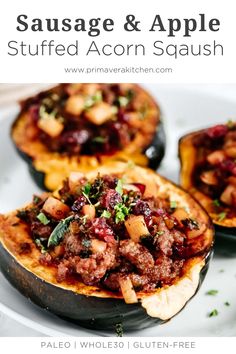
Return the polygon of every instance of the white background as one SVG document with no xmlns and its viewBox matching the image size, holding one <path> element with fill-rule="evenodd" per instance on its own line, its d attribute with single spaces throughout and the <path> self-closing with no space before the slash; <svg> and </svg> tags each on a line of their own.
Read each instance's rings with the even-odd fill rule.
<svg viewBox="0 0 236 354">
<path fill-rule="evenodd" d="M 236 82 L 235 61 L 236 57 L 235 34 L 235 1 L 202 0 L 194 1 L 185 0 L 143 1 L 132 0 L 126 1 L 114 1 L 106 0 L 81 2 L 77 0 L 63 1 L 53 0 L 47 1 L 10 0 L 1 2 L 0 39 L 0 82 L 56 82 L 60 81 L 69 82 L 83 81 L 87 82 L 98 81 L 107 82 L 111 81 L 154 82 L 204 82 L 219 83 Z M 162 40 L 168 43 L 191 43 L 195 44 L 212 42 L 215 38 L 217 43 L 222 43 L 224 47 L 224 56 L 208 57 L 181 57 L 177 60 L 173 57 L 163 56 L 159 57 L 153 56 L 151 50 L 145 57 L 141 56 L 99 56 L 95 55 L 83 56 L 83 51 L 93 39 L 99 45 L 107 43 L 115 44 L 120 43 L 144 43 L 149 50 L 155 40 Z M 89 37 L 87 32 L 34 32 L 28 31 L 19 33 L 16 29 L 17 23 L 16 19 L 19 14 L 27 14 L 29 18 L 85 18 L 86 20 L 99 17 L 103 19 L 109 17 L 115 20 L 115 30 L 111 32 L 104 32 L 98 37 Z M 191 38 L 183 38 L 181 34 L 177 34 L 176 38 L 167 38 L 165 34 L 158 32 L 148 32 L 156 14 L 160 14 L 164 22 L 169 18 L 198 18 L 200 13 L 205 13 L 208 21 L 212 18 L 217 18 L 221 21 L 220 32 L 194 32 Z M 45 39 L 53 39 L 57 42 L 69 43 L 79 40 L 82 55 L 73 57 L 68 56 L 34 57 L 11 56 L 7 55 L 7 43 L 12 40 L 28 42 L 32 44 L 39 43 Z M 102 74 L 90 75 L 68 74 L 64 73 L 64 67 L 78 67 L 85 66 L 105 66 L 109 67 L 132 66 L 144 66 L 173 67 L 173 74 L 112 74 L 106 75 Z M 141 23 L 142 32 L 125 32 L 123 28 L 126 14 L 134 14 Z"/>
</svg>

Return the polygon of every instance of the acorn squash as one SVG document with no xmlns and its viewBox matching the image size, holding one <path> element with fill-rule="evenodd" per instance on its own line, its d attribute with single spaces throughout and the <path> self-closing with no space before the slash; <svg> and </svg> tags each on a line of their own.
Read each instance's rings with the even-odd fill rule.
<svg viewBox="0 0 236 354">
<path fill-rule="evenodd" d="M 236 123 L 231 121 L 226 124 L 220 124 L 215 126 L 190 133 L 182 137 L 179 142 L 179 155 L 181 163 L 180 180 L 181 186 L 191 194 L 199 201 L 209 214 L 215 225 L 217 235 L 236 240 L 236 165 L 235 161 L 236 153 Z"/>
<path fill-rule="evenodd" d="M 63 188 L 53 194 L 45 193 L 41 196 L 35 197 L 36 201 L 22 209 L 0 216 L 0 267 L 6 278 L 24 295 L 37 305 L 59 316 L 89 328 L 98 329 L 114 330 L 117 324 L 122 324 L 124 330 L 138 330 L 166 322 L 178 313 L 197 292 L 206 274 L 212 253 L 214 231 L 209 216 L 194 198 L 174 184 L 151 170 L 117 162 L 108 164 L 86 174 L 86 178 L 73 173 L 64 184 Z M 58 273 L 58 259 L 50 264 L 50 257 L 57 252 L 51 246 L 55 240 L 55 224 L 57 229 L 73 219 L 77 214 L 77 222 L 83 220 L 83 232 L 87 225 L 95 225 L 94 234 L 99 228 L 99 218 L 103 219 L 101 225 L 110 224 L 106 232 L 98 236 L 94 245 L 97 253 L 99 247 L 104 257 L 106 246 L 112 242 L 118 244 L 123 258 L 125 270 L 121 268 L 120 262 L 104 276 L 100 274 L 100 282 L 93 282 L 98 271 L 85 272 L 85 268 L 75 268 L 81 274 L 82 279 L 70 273 L 67 278 Z M 63 235 L 62 228 L 56 238 L 56 246 L 69 247 L 70 257 L 65 260 L 67 267 L 69 261 L 84 262 L 92 257 L 92 253 L 85 255 L 80 253 L 74 259 L 71 238 L 71 233 L 78 225 L 70 225 L 70 232 Z M 54 229 L 47 242 L 49 249 L 45 251 L 32 235 L 36 224 L 35 209 L 37 209 L 37 221 L 42 223 L 42 228 L 53 225 Z M 130 264 L 134 273 L 142 270 L 142 279 L 148 278 L 150 283 L 136 284 L 134 279 L 130 284 Z M 101 179 L 106 179 L 106 188 L 98 199 L 97 188 L 101 188 Z M 115 275 L 118 266 L 120 274 L 108 287 L 107 279 L 111 274 Z M 161 278 L 154 284 L 150 277 L 154 268 Z M 153 263 L 147 275 L 145 267 L 150 267 L 150 261 L 142 257 L 146 252 Z M 71 200 L 71 189 L 80 193 L 76 200 Z M 111 232 L 112 226 L 121 239 L 114 239 Z M 160 260 L 168 261 L 172 268 L 168 270 Z M 121 288 L 113 290 L 114 283 L 118 279 Z M 79 178 L 83 186 L 77 185 L 75 176 Z M 131 249 L 123 247 L 126 243 L 132 245 Z M 81 216 L 86 208 L 86 220 Z M 167 250 L 165 239 L 171 242 Z M 166 271 L 160 276 L 160 266 Z M 96 207 L 96 215 L 90 212 Z M 140 231 L 140 219 L 144 222 Z M 85 208 L 83 202 L 90 201 Z M 25 223 L 27 210 L 29 219 Z M 138 250 L 136 259 L 133 251 Z M 62 223 L 58 222 L 58 218 L 63 218 Z M 148 229 L 149 235 L 143 235 Z M 93 181 L 92 185 L 87 181 Z M 113 208 L 114 199 L 116 204 Z M 38 207 L 40 202 L 40 213 Z"/>
<path fill-rule="evenodd" d="M 151 96 L 142 88 L 134 84 L 62 84 L 28 99 L 21 103 L 21 110 L 12 127 L 11 136 L 18 153 L 28 163 L 30 172 L 37 184 L 42 188 L 50 191 L 55 190 L 69 173 L 77 170 L 86 172 L 103 164 L 110 160 L 117 161 L 130 161 L 141 166 L 147 166 L 156 170 L 164 155 L 165 145 L 165 135 L 159 107 Z"/>
</svg>

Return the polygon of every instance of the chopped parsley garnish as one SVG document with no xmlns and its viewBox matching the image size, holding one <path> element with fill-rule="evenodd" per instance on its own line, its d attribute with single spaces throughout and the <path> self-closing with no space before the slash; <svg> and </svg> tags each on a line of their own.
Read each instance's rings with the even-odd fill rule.
<svg viewBox="0 0 236 354">
<path fill-rule="evenodd" d="M 42 253 L 46 253 L 47 251 L 46 247 L 43 245 L 40 239 L 35 239 L 34 241 L 36 245 L 40 248 L 41 252 Z"/>
<path fill-rule="evenodd" d="M 223 221 L 226 217 L 227 213 L 225 212 L 221 212 L 223 213 L 218 214 L 218 221 Z"/>
<path fill-rule="evenodd" d="M 230 119 L 229 121 L 228 119 L 227 125 L 228 129 L 233 129 L 235 126 L 234 122 Z"/>
<path fill-rule="evenodd" d="M 111 213 L 109 211 L 105 210 L 104 210 L 101 215 L 101 217 L 110 218 L 111 217 Z"/>
<path fill-rule="evenodd" d="M 228 307 L 229 305 L 230 307 L 230 303 L 227 301 L 223 304 Z"/>
<path fill-rule="evenodd" d="M 129 98 L 124 96 L 120 96 L 119 95 L 118 100 L 120 107 L 125 107 L 127 106 L 129 102 Z"/>
<path fill-rule="evenodd" d="M 122 181 L 120 178 L 117 183 L 117 185 L 115 189 L 117 193 L 118 192 L 121 196 L 123 193 L 123 186 Z"/>
<path fill-rule="evenodd" d="M 116 213 L 115 217 L 115 221 L 117 225 L 120 222 L 124 221 L 126 216 L 129 214 L 130 208 L 126 207 L 127 206 L 121 203 L 118 203 L 114 208 Z"/>
<path fill-rule="evenodd" d="M 123 337 L 124 332 L 122 323 L 118 323 L 117 325 L 116 323 L 116 331 L 117 337 Z"/>
<path fill-rule="evenodd" d="M 38 204 L 40 201 L 41 200 L 38 196 L 34 195 L 33 198 L 33 204 Z"/>
<path fill-rule="evenodd" d="M 211 311 L 208 315 L 208 317 L 214 317 L 218 315 L 219 314 L 217 309 L 215 309 Z"/>
<path fill-rule="evenodd" d="M 106 137 L 98 136 L 94 138 L 93 139 L 92 141 L 96 143 L 101 143 L 102 144 L 106 142 L 107 140 L 107 138 Z"/>
<path fill-rule="evenodd" d="M 41 212 L 37 215 L 37 219 L 44 225 L 46 225 L 50 223 L 50 221 L 43 212 Z"/>
<path fill-rule="evenodd" d="M 88 96 L 86 100 L 85 99 L 85 103 L 84 105 L 85 109 L 87 109 L 93 106 L 93 105 L 102 101 L 102 93 L 101 91 L 97 91 L 94 96 Z"/>
<path fill-rule="evenodd" d="M 213 205 L 217 207 L 220 207 L 220 201 L 218 199 L 214 199 L 216 200 L 213 200 Z"/>
<path fill-rule="evenodd" d="M 92 204 L 89 198 L 90 191 L 91 189 L 91 185 L 90 183 L 86 183 L 83 187 L 82 189 L 82 193 L 87 200 L 88 200 L 89 204 Z"/>
<path fill-rule="evenodd" d="M 210 290 L 206 292 L 206 295 L 210 295 L 214 296 L 218 294 L 218 290 Z"/>
<path fill-rule="evenodd" d="M 175 201 L 170 201 L 170 208 L 172 209 L 176 209 L 177 207 L 177 202 Z"/>
<path fill-rule="evenodd" d="M 164 234 L 164 231 L 158 231 L 156 234 L 156 236 L 159 236 Z"/>
</svg>

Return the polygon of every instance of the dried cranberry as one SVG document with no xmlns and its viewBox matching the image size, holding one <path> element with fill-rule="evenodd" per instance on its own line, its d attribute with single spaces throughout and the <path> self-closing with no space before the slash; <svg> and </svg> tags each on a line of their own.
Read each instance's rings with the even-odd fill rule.
<svg viewBox="0 0 236 354">
<path fill-rule="evenodd" d="M 215 126 L 208 129 L 207 128 L 207 132 L 206 132 L 208 136 L 209 137 L 213 139 L 221 138 L 225 136 L 226 135 L 228 131 L 228 127 L 225 125 L 217 125 Z"/>
<path fill-rule="evenodd" d="M 35 237 L 48 238 L 50 235 L 52 231 L 52 227 L 48 225 L 44 225 L 39 221 L 33 221 L 31 225 L 31 231 L 33 236 Z"/>
<path fill-rule="evenodd" d="M 116 185 L 117 187 L 118 178 L 110 176 L 111 175 L 104 175 L 103 178 L 103 180 L 107 187 L 108 185 L 108 188 L 113 189 L 115 189 Z"/>
<path fill-rule="evenodd" d="M 34 104 L 30 106 L 29 109 L 29 115 L 32 120 L 32 121 L 37 122 L 37 121 L 39 118 L 39 104 Z"/>
<path fill-rule="evenodd" d="M 75 202 L 73 203 L 72 208 L 71 206 L 72 211 L 77 212 L 79 212 L 81 209 L 86 203 L 87 202 L 85 197 L 82 195 L 83 196 L 79 196 Z"/>
<path fill-rule="evenodd" d="M 138 200 L 136 204 L 133 209 L 133 214 L 135 215 L 139 215 L 150 216 L 151 214 L 151 210 L 149 204 L 145 201 L 142 200 Z"/>
<path fill-rule="evenodd" d="M 234 175 L 236 175 L 236 164 L 233 160 L 227 159 L 223 161 L 219 164 L 219 166 L 220 170 L 225 172 L 229 172 Z"/>
<path fill-rule="evenodd" d="M 163 217 L 168 216 L 166 211 L 165 210 L 161 208 L 158 208 L 152 211 L 152 213 L 153 216 L 161 216 Z"/>
<path fill-rule="evenodd" d="M 109 225 L 107 223 L 105 218 L 95 218 L 92 222 L 92 228 L 91 226 L 90 232 L 98 238 L 107 242 L 112 242 L 115 240 L 113 231 Z"/>
<path fill-rule="evenodd" d="M 81 145 L 87 142 L 87 141 L 90 137 L 90 132 L 86 129 L 82 129 L 80 130 L 72 131 L 68 131 L 64 133 L 63 134 L 61 137 L 61 141 L 63 145 L 73 145 L 78 146 L 76 145 Z"/>
<path fill-rule="evenodd" d="M 131 183 L 138 188 L 142 194 L 144 194 L 146 187 L 144 184 L 138 183 Z"/>
<path fill-rule="evenodd" d="M 113 189 L 108 189 L 107 191 L 106 189 L 106 194 L 103 194 L 100 199 L 101 206 L 105 208 L 110 211 L 112 211 L 117 204 L 122 202 L 122 198 L 120 194 Z"/>
</svg>

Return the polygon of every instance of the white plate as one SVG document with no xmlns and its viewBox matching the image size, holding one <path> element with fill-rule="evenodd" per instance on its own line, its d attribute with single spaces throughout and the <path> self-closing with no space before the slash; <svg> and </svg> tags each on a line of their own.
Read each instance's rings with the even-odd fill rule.
<svg viewBox="0 0 236 354">
<path fill-rule="evenodd" d="M 216 242 L 215 255 L 204 283 L 197 295 L 180 314 L 166 324 L 148 329 L 131 333 L 132 336 L 236 336 L 236 243 L 218 241 Z M 174 181 L 178 179 L 179 164 L 177 157 L 177 142 L 179 137 L 187 132 L 230 119 L 236 119 L 236 100 L 228 99 L 224 92 L 221 96 L 221 90 L 226 90 L 228 86 L 223 86 L 212 95 L 204 86 L 146 85 L 160 103 L 164 114 L 168 141 L 166 156 L 160 169 L 161 173 Z M 15 152 L 9 137 L 9 130 L 18 108 L 14 106 L 6 109 L 0 113 L 0 121 L 1 125 L 0 138 L 0 212 L 5 212 L 17 208 L 31 199 L 32 194 L 39 191 L 29 176 L 26 165 Z M 25 325 L 46 335 L 58 336 L 62 335 L 81 336 L 88 336 L 111 335 L 108 333 L 87 330 L 68 322 L 64 321 L 32 304 L 8 284 L 6 280 L 0 274 L 0 311 Z M 208 318 L 208 313 L 215 308 L 220 312 L 217 317 Z M 219 293 L 215 296 L 206 295 L 207 290 L 217 289 Z M 230 306 L 224 306 L 226 301 L 230 302 Z M 236 89 L 235 85 L 231 90 Z"/>
</svg>

